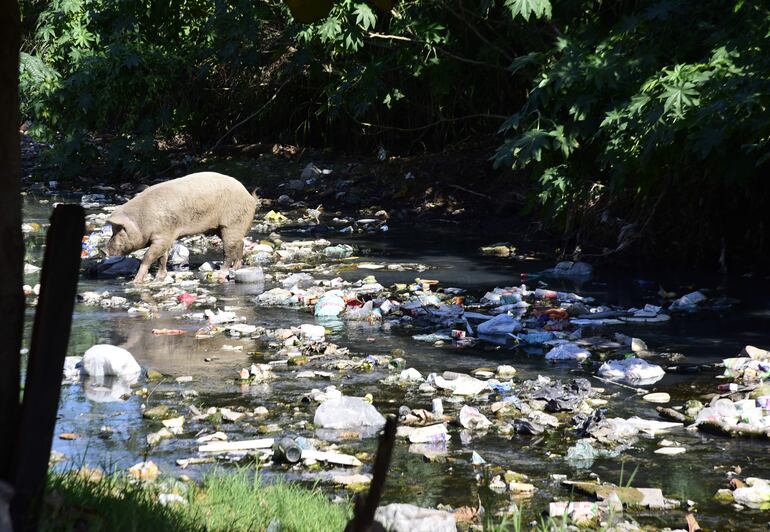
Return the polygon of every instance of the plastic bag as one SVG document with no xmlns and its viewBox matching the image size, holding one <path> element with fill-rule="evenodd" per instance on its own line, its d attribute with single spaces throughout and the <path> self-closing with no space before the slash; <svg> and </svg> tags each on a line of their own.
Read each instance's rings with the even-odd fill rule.
<svg viewBox="0 0 770 532">
<path fill-rule="evenodd" d="M 373 306 L 373 301 L 369 300 L 363 305 L 359 307 L 353 307 L 349 308 L 346 312 L 345 317 L 350 320 L 367 320 L 372 319 L 376 317 Z"/>
<path fill-rule="evenodd" d="M 462 427 L 472 430 L 483 430 L 488 428 L 493 424 L 487 417 L 480 413 L 478 409 L 467 405 L 464 405 L 461 409 L 459 415 L 459 421 Z"/>
<path fill-rule="evenodd" d="M 561 261 L 553 268 L 542 271 L 542 275 L 558 278 L 585 277 L 590 277 L 593 272 L 593 266 L 584 262 Z"/>
<path fill-rule="evenodd" d="M 168 263 L 175 266 L 181 266 L 188 265 L 189 263 L 190 252 L 188 248 L 182 244 L 177 242 L 172 247 L 168 259 Z"/>
<path fill-rule="evenodd" d="M 439 388 L 452 391 L 454 395 L 464 395 L 468 396 L 477 395 L 483 391 L 489 389 L 488 383 L 465 374 L 460 374 L 455 377 L 450 379 L 435 374 L 431 374 L 428 379 L 429 383 L 434 385 Z"/>
<path fill-rule="evenodd" d="M 241 284 L 251 284 L 264 282 L 264 272 L 262 268 L 258 266 L 252 266 L 238 269 L 234 271 L 235 282 Z"/>
<path fill-rule="evenodd" d="M 325 329 L 323 326 L 310 324 L 302 324 L 300 327 L 300 334 L 303 339 L 311 341 L 323 341 L 325 336 Z"/>
<path fill-rule="evenodd" d="M 135 276 L 142 262 L 134 257 L 126 256 L 124 257 L 109 257 L 95 264 L 90 264 L 85 270 L 86 276 L 90 278 L 105 279 L 112 279 L 120 277 L 129 278 Z"/>
<path fill-rule="evenodd" d="M 362 398 L 343 396 L 339 398 L 325 400 L 316 410 L 313 423 L 318 427 L 333 429 L 353 429 L 364 426 L 372 426 L 379 427 L 385 425 L 385 418 L 377 411 L 375 407 L 365 401 Z"/>
<path fill-rule="evenodd" d="M 83 355 L 82 364 L 83 371 L 88 375 L 98 377 L 107 376 L 111 375 L 125 377 L 137 376 L 141 372 L 141 368 L 132 355 L 126 350 L 119 347 L 105 344 L 98 344 L 88 349 Z"/>
<path fill-rule="evenodd" d="M 665 374 L 663 368 L 657 365 L 649 363 L 642 359 L 633 357 L 623 360 L 607 361 L 599 368 L 598 372 L 599 376 L 612 380 L 623 380 L 637 384 L 651 384 L 661 379 Z"/>
<path fill-rule="evenodd" d="M 316 304 L 314 313 L 316 317 L 336 317 L 344 311 L 346 307 L 345 301 L 339 295 L 331 293 L 327 293 L 320 298 Z"/>
<path fill-rule="evenodd" d="M 707 298 L 699 290 L 685 295 L 678 299 L 672 302 L 670 308 L 673 310 L 692 310 L 696 308 L 698 304 L 704 302 Z"/>
<path fill-rule="evenodd" d="M 576 360 L 581 361 L 590 358 L 591 354 L 588 350 L 573 343 L 564 343 L 556 346 L 549 351 L 545 356 L 545 360 Z"/>
<path fill-rule="evenodd" d="M 483 335 L 503 335 L 518 332 L 522 327 L 520 321 L 512 316 L 507 314 L 501 314 L 482 323 L 478 326 L 478 334 Z"/>
</svg>

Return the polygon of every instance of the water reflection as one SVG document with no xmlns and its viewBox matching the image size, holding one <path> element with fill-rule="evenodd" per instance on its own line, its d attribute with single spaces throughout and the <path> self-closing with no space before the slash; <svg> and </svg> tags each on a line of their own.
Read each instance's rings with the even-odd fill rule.
<svg viewBox="0 0 770 532">
<path fill-rule="evenodd" d="M 132 386 L 138 382 L 138 375 L 130 379 L 126 379 L 118 377 L 94 377 L 84 378 L 81 383 L 83 389 L 88 400 L 100 403 L 104 403 L 122 401 L 132 393 Z"/>
</svg>

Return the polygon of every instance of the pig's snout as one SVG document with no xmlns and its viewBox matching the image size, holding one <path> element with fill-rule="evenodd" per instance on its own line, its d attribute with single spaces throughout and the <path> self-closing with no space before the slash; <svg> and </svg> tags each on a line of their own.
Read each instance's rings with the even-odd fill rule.
<svg viewBox="0 0 770 532">
<path fill-rule="evenodd" d="M 105 252 L 107 257 L 120 256 L 120 251 L 118 247 L 114 241 L 114 237 L 110 239 L 105 247 Z"/>
</svg>

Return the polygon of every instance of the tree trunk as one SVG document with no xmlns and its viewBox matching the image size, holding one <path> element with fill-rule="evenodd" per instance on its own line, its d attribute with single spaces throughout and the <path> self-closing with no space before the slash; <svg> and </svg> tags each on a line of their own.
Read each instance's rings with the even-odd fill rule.
<svg viewBox="0 0 770 532">
<path fill-rule="evenodd" d="M 21 230 L 21 200 L 20 191 L 21 163 L 19 127 L 19 93 L 20 12 L 17 0 L 1 0 L 0 5 L 0 432 L 3 436 L 0 440 L 0 480 L 10 480 L 11 449 L 14 443 L 18 420 L 20 385 L 20 351 L 23 331 L 24 309 L 24 296 L 22 291 L 24 246 Z"/>
</svg>

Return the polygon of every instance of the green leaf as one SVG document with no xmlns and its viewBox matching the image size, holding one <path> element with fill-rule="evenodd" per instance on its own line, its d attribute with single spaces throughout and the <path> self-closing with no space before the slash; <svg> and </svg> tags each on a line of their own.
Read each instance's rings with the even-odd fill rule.
<svg viewBox="0 0 770 532">
<path fill-rule="evenodd" d="M 336 17 L 328 17 L 318 29 L 318 33 L 322 42 L 332 42 L 338 40 L 342 30 L 340 22 Z"/>
<path fill-rule="evenodd" d="M 59 74 L 54 69 L 49 66 L 40 58 L 21 51 L 20 56 L 20 72 L 28 75 L 37 84 L 43 83 L 47 80 L 55 79 L 59 77 Z"/>
<path fill-rule="evenodd" d="M 391 109 L 393 104 L 394 103 L 404 98 L 406 96 L 397 88 L 395 88 L 385 96 L 383 100 L 383 104 L 389 109 Z"/>
<path fill-rule="evenodd" d="M 363 40 L 359 36 L 349 32 L 346 35 L 344 40 L 345 48 L 351 51 L 356 51 L 363 46 Z"/>
<path fill-rule="evenodd" d="M 644 94 L 637 94 L 632 97 L 628 109 L 631 114 L 637 114 L 641 113 L 646 105 L 651 99 L 648 95 Z"/>
<path fill-rule="evenodd" d="M 516 129 L 520 123 L 521 117 L 521 113 L 516 113 L 511 116 L 502 124 L 498 130 L 498 133 L 503 133 L 509 130 Z"/>
<path fill-rule="evenodd" d="M 514 140 L 511 145 L 512 149 L 512 154 L 515 159 L 514 166 L 521 168 L 534 161 L 540 161 L 542 157 L 543 148 L 548 148 L 551 140 L 551 135 L 547 132 L 538 128 L 534 128 L 525 132 Z"/>
<path fill-rule="evenodd" d="M 599 127 L 602 128 L 613 124 L 618 123 L 624 118 L 624 114 L 620 111 L 616 109 L 614 109 L 607 112 L 605 116 Z"/>
<path fill-rule="evenodd" d="M 664 106 L 664 113 L 668 113 L 672 108 L 676 117 L 682 117 L 686 109 L 699 103 L 697 97 L 699 93 L 695 88 L 693 83 L 687 82 L 678 86 L 670 85 L 664 85 L 664 91 L 659 99 L 665 99 Z"/>
<path fill-rule="evenodd" d="M 531 52 L 525 55 L 515 58 L 509 67 L 508 67 L 512 74 L 514 74 L 526 66 L 536 63 L 540 56 L 540 54 L 536 52 Z"/>
<path fill-rule="evenodd" d="M 366 3 L 359 3 L 355 5 L 354 14 L 356 14 L 356 23 L 360 25 L 364 30 L 368 30 L 374 27 L 376 22 L 376 16 L 372 9 Z"/>
<path fill-rule="evenodd" d="M 529 21 L 530 16 L 533 15 L 537 18 L 543 18 L 550 19 L 552 12 L 552 8 L 550 0 L 505 0 L 505 5 L 509 10 L 513 18 L 520 16 L 525 19 L 523 20 Z"/>
<path fill-rule="evenodd" d="M 563 125 L 559 125 L 549 132 L 549 134 L 553 140 L 552 142 L 553 148 L 561 151 L 565 159 L 569 158 L 570 154 L 580 146 L 577 140 L 574 136 L 566 134 Z"/>
</svg>

